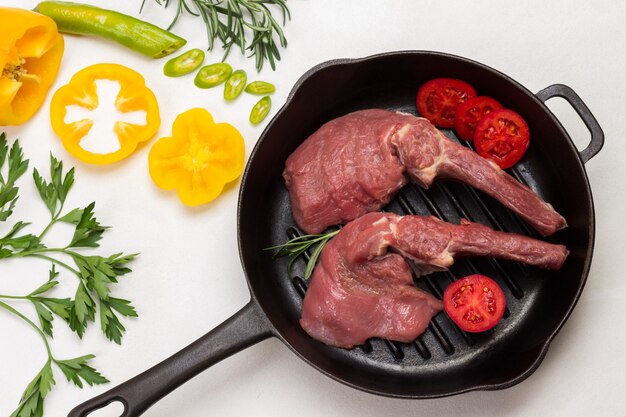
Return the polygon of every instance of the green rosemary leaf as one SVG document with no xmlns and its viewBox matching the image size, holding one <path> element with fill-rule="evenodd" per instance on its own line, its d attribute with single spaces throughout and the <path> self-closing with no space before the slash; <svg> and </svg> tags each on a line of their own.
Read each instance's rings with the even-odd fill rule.
<svg viewBox="0 0 626 417">
<path fill-rule="evenodd" d="M 272 246 L 263 249 L 266 250 L 274 250 L 274 258 L 288 256 L 288 264 L 287 266 L 289 277 L 292 278 L 292 273 L 293 265 L 297 259 L 311 251 L 305 270 L 304 279 L 308 280 L 310 277 L 321 252 L 330 239 L 340 232 L 336 229 L 335 231 L 323 234 L 318 234 L 304 235 L 296 237 L 283 244 Z"/>
<path fill-rule="evenodd" d="M 224 60 L 227 56 L 233 44 L 238 45 L 243 56 L 248 49 L 255 60 L 256 67 L 259 72 L 267 60 L 274 70 L 276 61 L 280 60 L 277 44 L 284 48 L 287 44 L 282 28 L 291 17 L 285 0 L 176 0 L 176 13 L 168 28 L 172 28 L 176 24 L 183 13 L 188 13 L 193 16 L 200 16 L 204 23 L 207 36 L 208 50 L 213 50 L 216 40 L 220 41 L 224 50 Z M 278 11 L 282 17 L 282 25 L 274 18 L 272 10 Z M 165 7 L 169 6 L 169 1 L 155 0 L 156 3 Z M 142 0 L 142 8 L 146 0 Z M 249 45 L 249 37 L 253 39 Z"/>
</svg>

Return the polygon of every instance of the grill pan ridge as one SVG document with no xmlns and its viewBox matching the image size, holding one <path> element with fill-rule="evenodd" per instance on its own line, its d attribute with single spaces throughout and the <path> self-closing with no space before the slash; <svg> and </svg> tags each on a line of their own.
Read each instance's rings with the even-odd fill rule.
<svg viewBox="0 0 626 417">
<path fill-rule="evenodd" d="M 605 140 L 602 130 L 585 104 L 571 88 L 557 83 L 533 94 L 511 78 L 483 64 L 457 56 L 429 51 L 400 51 L 362 58 L 330 61 L 312 68 L 299 79 L 284 105 L 266 127 L 249 158 L 242 179 L 237 210 L 237 226 L 239 253 L 251 296 L 249 303 L 213 330 L 152 368 L 74 408 L 67 417 L 83 417 L 115 400 L 124 403 L 123 417 L 138 417 L 155 402 L 212 365 L 269 337 L 276 337 L 311 366 L 339 382 L 370 393 L 399 398 L 435 398 L 480 389 L 487 390 L 504 389 L 525 380 L 541 364 L 551 342 L 569 317 L 583 290 L 592 260 L 595 226 L 593 200 L 584 164 L 599 152 Z M 352 350 L 329 347 L 309 337 L 299 325 L 301 307 L 307 284 L 302 278 L 304 260 L 295 263 L 295 279 L 288 277 L 286 259 L 275 259 L 264 248 L 279 245 L 300 234 L 292 219 L 287 191 L 281 175 L 287 155 L 324 123 L 349 112 L 367 108 L 383 108 L 416 114 L 414 99 L 418 86 L 434 77 L 460 78 L 472 84 L 481 95 L 488 95 L 521 114 L 530 126 L 531 143 L 526 155 L 509 173 L 530 187 L 567 219 L 568 227 L 545 240 L 566 245 L 570 253 L 560 271 L 548 271 L 507 261 L 484 258 L 458 259 L 450 270 L 414 279 L 416 286 L 440 299 L 446 286 L 463 275 L 481 273 L 490 276 L 502 286 L 508 303 L 504 318 L 494 329 L 477 335 L 460 331 L 443 312 L 436 316 L 423 334 L 410 344 L 374 339 Z M 453 224 L 464 218 L 501 230 L 539 238 L 523 221 L 492 198 L 463 184 L 440 181 L 427 190 L 408 183 L 384 209 L 399 214 L 433 215 Z M 543 102 L 555 96 L 563 97 L 575 109 L 591 133 L 591 144 L 579 152 L 559 122 Z M 442 130 L 451 140 L 459 141 L 452 130 Z"/>
</svg>

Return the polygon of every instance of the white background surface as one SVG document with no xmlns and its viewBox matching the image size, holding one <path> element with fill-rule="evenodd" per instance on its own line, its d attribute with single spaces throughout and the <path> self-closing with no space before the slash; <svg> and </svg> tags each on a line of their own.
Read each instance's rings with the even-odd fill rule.
<svg viewBox="0 0 626 417">
<path fill-rule="evenodd" d="M 310 67 L 328 59 L 363 56 L 392 50 L 421 49 L 447 52 L 471 58 L 501 70 L 534 92 L 556 82 L 569 85 L 585 100 L 607 134 L 604 150 L 586 165 L 596 204 L 597 230 L 594 259 L 587 285 L 572 316 L 553 343 L 543 364 L 528 380 L 510 389 L 494 392 L 475 392 L 450 398 L 422 401 L 389 399 L 366 394 L 335 382 L 307 366 L 277 340 L 269 339 L 214 366 L 155 405 L 145 415 L 153 417 L 245 416 L 488 416 L 625 416 L 626 326 L 626 283 L 622 273 L 625 242 L 623 213 L 626 142 L 623 113 L 626 103 L 625 3 L 610 1 L 474 1 L 288 0 L 293 17 L 285 29 L 289 44 L 275 73 L 267 68 L 257 77 L 277 84 L 271 117 L 283 103 L 294 82 Z M 94 323 L 80 342 L 57 320 L 53 351 L 61 359 L 94 352 L 94 364 L 113 384 L 81 390 L 67 384 L 61 372 L 56 373 L 57 385 L 46 401 L 46 416 L 64 416 L 74 406 L 139 373 L 198 338 L 242 307 L 250 299 L 236 249 L 236 209 L 238 185 L 205 207 L 191 209 L 182 205 L 173 193 L 160 191 L 149 180 L 146 145 L 130 158 L 114 166 L 92 167 L 70 157 L 51 130 L 48 115 L 49 96 L 41 111 L 25 125 L 5 129 L 10 138 L 19 137 L 32 165 L 47 173 L 50 152 L 76 168 L 77 180 L 66 207 L 71 208 L 97 201 L 96 212 L 101 223 L 114 226 L 103 238 L 102 254 L 120 249 L 142 254 L 115 290 L 116 295 L 133 300 L 141 318 L 122 322 L 128 329 L 121 347 L 108 342 Z M 201 90 L 193 87 L 192 76 L 172 80 L 161 75 L 164 60 L 154 61 L 105 41 L 67 36 L 64 60 L 52 92 L 67 82 L 75 72 L 92 63 L 117 62 L 140 71 L 160 101 L 162 124 L 157 137 L 169 136 L 175 115 L 199 105 L 212 112 L 216 121 L 233 123 L 245 137 L 248 156 L 266 123 L 254 128 L 246 120 L 254 99 L 249 96 L 228 104 L 221 99 L 221 89 Z M 15 408 L 22 391 L 44 362 L 44 349 L 37 335 L 20 321 L 0 312 L 0 415 L 7 416 Z M 0 293 L 20 294 L 30 290 L 46 279 L 48 265 L 37 262 L 25 265 L 0 263 Z M 33 220 L 33 232 L 47 223 L 47 211 L 39 200 L 28 174 L 20 183 L 22 195 L 14 220 Z M 558 99 L 549 103 L 582 150 L 590 137 L 571 109 Z M 173 30 L 188 40 L 188 47 L 205 47 L 202 21 L 185 17 Z M 142 18 L 165 26 L 175 9 L 163 10 L 148 0 Z M 137 16 L 141 1 L 89 1 Z M 244 60 L 234 51 L 228 61 L 256 78 L 253 60 Z M 33 8 L 37 2 L 28 0 L 1 0 L 0 5 Z M 57 294 L 74 287 L 72 276 L 62 275 L 65 285 Z M 221 52 L 209 53 L 206 63 L 221 60 Z M 29 304 L 16 305 L 31 314 Z M 98 417 L 118 415 L 107 410 Z"/>
</svg>

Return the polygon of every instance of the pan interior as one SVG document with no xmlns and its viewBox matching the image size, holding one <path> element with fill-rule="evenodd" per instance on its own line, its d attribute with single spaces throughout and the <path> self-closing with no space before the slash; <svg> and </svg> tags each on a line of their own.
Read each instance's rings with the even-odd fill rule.
<svg viewBox="0 0 626 417">
<path fill-rule="evenodd" d="M 245 175 L 240 198 L 239 217 L 240 249 L 251 292 L 275 327 L 279 337 L 306 361 L 334 378 L 357 388 L 384 395 L 413 398 L 437 397 L 479 388 L 488 389 L 504 388 L 523 380 L 539 365 L 552 338 L 563 324 L 577 300 L 587 275 L 593 241 L 593 211 L 588 183 L 581 163 L 569 137 L 549 111 L 530 93 L 511 79 L 485 66 L 458 57 L 426 52 L 408 52 L 382 55 L 359 60 L 323 64 L 305 75 L 284 107 L 265 130 L 254 151 Z M 480 95 L 489 95 L 522 115 L 531 127 L 531 144 L 528 152 L 510 173 L 531 187 L 567 219 L 570 227 L 545 240 L 565 244 L 571 252 L 561 271 L 547 271 L 516 263 L 485 258 L 461 259 L 446 273 L 437 273 L 414 280 L 416 285 L 440 298 L 447 285 L 459 277 L 475 273 L 487 274 L 501 284 L 507 299 L 507 311 L 502 322 L 492 330 L 481 334 L 463 333 L 442 313 L 434 318 L 425 333 L 412 343 L 405 344 L 376 339 L 350 351 L 328 347 L 310 338 L 298 324 L 306 282 L 287 277 L 287 259 L 274 259 L 265 248 L 283 243 L 300 233 L 292 219 L 288 196 L 281 175 L 285 159 L 304 140 L 326 121 L 358 109 L 383 108 L 416 114 L 415 95 L 420 84 L 435 77 L 460 78 L 474 85 Z M 408 184 L 385 209 L 401 214 L 434 215 L 455 224 L 463 217 L 498 229 L 539 238 L 525 223 L 490 197 L 459 183 L 439 182 L 428 191 Z M 302 277 L 305 262 L 301 260 L 294 264 L 296 277 Z M 448 137 L 458 141 L 453 130 L 443 130 Z"/>
</svg>

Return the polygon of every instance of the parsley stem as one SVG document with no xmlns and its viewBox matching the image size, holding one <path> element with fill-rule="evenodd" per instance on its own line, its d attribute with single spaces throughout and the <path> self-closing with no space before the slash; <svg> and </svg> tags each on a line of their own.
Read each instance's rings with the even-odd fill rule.
<svg viewBox="0 0 626 417">
<path fill-rule="evenodd" d="M 57 221 L 58 220 L 57 217 L 54 217 L 50 222 L 44 229 L 38 237 L 38 238 L 40 241 L 43 237 L 48 231 Z"/>
<path fill-rule="evenodd" d="M 43 237 L 49 230 L 53 225 L 57 223 L 60 215 L 63 209 L 63 201 L 62 201 L 57 211 L 53 216 L 51 220 L 38 237 L 40 241 Z"/>
<path fill-rule="evenodd" d="M 68 264 L 55 258 L 39 253 L 32 253 L 24 256 L 28 257 L 32 257 L 47 260 L 64 268 L 76 275 L 80 278 L 81 276 L 79 271 L 72 267 Z"/>
<path fill-rule="evenodd" d="M 34 328 L 41 337 L 44 342 L 48 356 L 49 360 L 53 360 L 53 356 L 51 352 L 50 346 L 46 337 L 42 330 L 32 321 L 27 317 L 17 310 L 8 304 L 4 303 L 5 302 L 0 301 L 0 307 L 16 315 L 26 321 L 30 326 Z"/>
<path fill-rule="evenodd" d="M 47 260 L 64 268 L 70 271 L 76 275 L 80 278 L 81 276 L 79 271 L 68 264 L 62 261 L 57 259 L 43 254 L 53 252 L 68 254 L 67 255 L 71 256 L 82 256 L 74 251 L 69 251 L 65 248 L 43 248 L 39 248 L 18 252 L 12 255 L 14 257 L 31 257 L 43 259 Z"/>
<path fill-rule="evenodd" d="M 0 298 L 9 299 L 22 299 L 27 300 L 30 298 L 27 296 L 20 296 L 8 295 L 0 294 Z"/>
<path fill-rule="evenodd" d="M 17 253 L 13 256 L 26 257 L 31 256 L 35 254 L 45 253 L 52 252 L 61 252 L 61 253 L 65 252 L 65 248 L 56 248 L 40 247 L 35 249 L 25 250 Z"/>
</svg>

